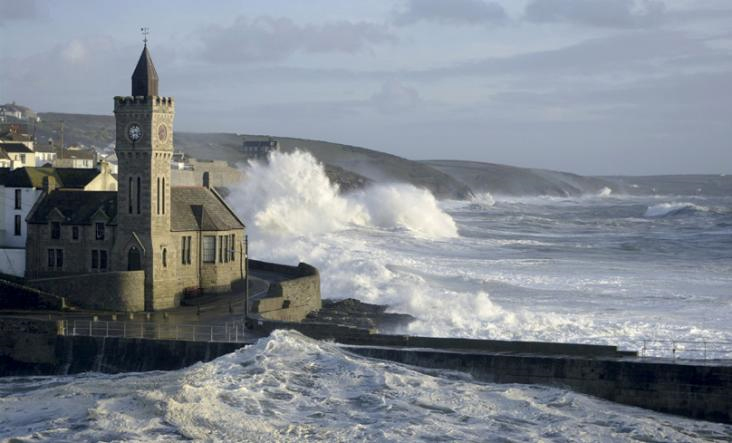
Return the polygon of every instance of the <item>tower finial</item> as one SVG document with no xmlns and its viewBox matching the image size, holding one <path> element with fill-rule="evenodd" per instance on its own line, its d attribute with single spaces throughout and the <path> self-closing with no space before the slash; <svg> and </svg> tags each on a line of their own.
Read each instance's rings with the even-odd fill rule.
<svg viewBox="0 0 732 443">
<path fill-rule="evenodd" d="M 149 33 L 149 27 L 141 27 L 140 30 L 144 37 L 143 41 L 145 46 L 147 45 L 148 39 L 147 37 Z"/>
</svg>

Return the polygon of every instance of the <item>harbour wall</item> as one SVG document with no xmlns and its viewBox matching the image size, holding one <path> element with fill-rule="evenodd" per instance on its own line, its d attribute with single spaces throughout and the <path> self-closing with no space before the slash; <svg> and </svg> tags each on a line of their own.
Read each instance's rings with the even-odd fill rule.
<svg viewBox="0 0 732 443">
<path fill-rule="evenodd" d="M 254 317 L 273 321 L 300 322 L 311 312 L 321 309 L 320 284 L 320 278 L 318 270 L 309 264 L 301 263 L 297 266 L 291 266 L 254 260 L 250 259 L 248 264 L 250 272 L 256 275 L 257 271 L 280 276 L 280 279 L 270 281 L 266 296 L 251 301 L 251 312 Z"/>
<path fill-rule="evenodd" d="M 340 331 L 347 351 L 367 357 L 389 360 L 420 367 L 461 371 L 469 373 L 476 379 L 484 382 L 535 384 L 564 388 L 620 403 L 703 420 L 732 423 L 732 366 L 727 362 L 702 362 L 698 364 L 666 360 L 647 360 L 629 356 L 611 347 L 582 345 L 543 343 L 532 343 L 450 339 L 437 339 L 365 334 L 354 334 L 346 327 Z M 112 373 L 134 371 L 179 369 L 200 361 L 207 361 L 234 351 L 248 343 L 224 343 L 101 337 L 60 336 L 57 322 L 14 318 L 0 318 L 0 375 L 67 374 L 89 371 Z M 388 344 L 409 340 L 407 347 Z"/>
</svg>

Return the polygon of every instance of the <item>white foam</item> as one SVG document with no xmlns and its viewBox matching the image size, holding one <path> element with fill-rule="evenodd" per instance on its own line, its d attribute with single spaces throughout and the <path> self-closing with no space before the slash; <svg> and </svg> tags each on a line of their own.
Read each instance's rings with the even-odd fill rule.
<svg viewBox="0 0 732 443">
<path fill-rule="evenodd" d="M 430 370 L 419 371 L 396 363 L 378 361 L 348 354 L 332 343 L 317 342 L 292 331 L 275 331 L 270 337 L 215 360 L 178 371 L 116 375 L 86 375 L 58 378 L 5 379 L 3 384 L 17 389 L 0 397 L 0 439 L 31 441 L 209 441 L 213 442 L 252 441 L 484 441 L 487 435 L 496 440 L 529 441 L 553 440 L 584 441 L 614 441 L 629 439 L 641 441 L 677 441 L 724 440 L 732 427 L 681 418 L 669 420 L 665 415 L 615 404 L 552 387 L 476 383 L 465 373 Z"/>
<path fill-rule="evenodd" d="M 708 212 L 709 208 L 688 202 L 669 202 L 654 205 L 647 208 L 645 215 L 647 217 L 662 217 L 680 212 L 686 210 L 702 212 Z"/>
<path fill-rule="evenodd" d="M 246 220 L 253 221 L 258 233 L 266 235 L 302 235 L 319 234 L 341 230 L 356 226 L 370 226 L 391 229 L 403 229 L 416 236 L 432 239 L 457 237 L 457 228 L 451 217 L 439 208 L 436 200 L 429 191 L 406 184 L 379 184 L 346 196 L 339 194 L 338 187 L 330 182 L 322 165 L 309 153 L 296 151 L 292 153 L 271 153 L 268 163 L 250 162 L 244 170 L 247 179 L 233 188 L 229 200 Z"/>
<path fill-rule="evenodd" d="M 601 197 L 607 197 L 611 195 L 612 193 L 612 189 L 608 187 L 603 187 L 599 193 L 598 195 Z"/>
</svg>

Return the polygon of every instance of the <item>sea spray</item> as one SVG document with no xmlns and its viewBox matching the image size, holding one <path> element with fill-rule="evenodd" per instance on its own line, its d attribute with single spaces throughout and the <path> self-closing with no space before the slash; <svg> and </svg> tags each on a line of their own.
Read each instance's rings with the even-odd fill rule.
<svg viewBox="0 0 732 443">
<path fill-rule="evenodd" d="M 429 191 L 406 184 L 380 184 L 346 195 L 341 195 L 337 186 L 331 183 L 322 165 L 311 154 L 297 150 L 291 153 L 274 152 L 269 156 L 268 163 L 250 162 L 245 169 L 246 180 L 233 189 L 230 201 L 244 219 L 254 223 L 257 233 L 265 235 L 301 235 L 320 234 L 345 229 L 354 226 L 370 226 L 388 229 L 403 229 L 413 235 L 430 239 L 457 237 L 457 228 L 451 217 L 439 208 L 436 200 Z"/>
</svg>

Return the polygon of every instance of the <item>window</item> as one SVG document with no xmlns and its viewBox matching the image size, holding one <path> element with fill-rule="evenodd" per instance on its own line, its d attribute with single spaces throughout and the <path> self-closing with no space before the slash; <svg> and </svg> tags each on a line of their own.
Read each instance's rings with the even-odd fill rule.
<svg viewBox="0 0 732 443">
<path fill-rule="evenodd" d="M 60 239 L 61 237 L 61 233 L 60 222 L 52 222 L 51 225 L 51 238 L 54 239 Z"/>
<path fill-rule="evenodd" d="M 233 262 L 234 260 L 235 262 L 235 234 L 231 234 L 230 236 L 229 245 L 229 260 Z"/>
<path fill-rule="evenodd" d="M 133 210 L 133 179 L 131 176 L 128 181 L 129 182 L 128 189 L 128 211 L 131 215 L 132 214 Z"/>
<path fill-rule="evenodd" d="M 48 268 L 51 269 L 61 270 L 63 267 L 63 249 L 52 248 L 47 250 L 48 254 Z"/>
<path fill-rule="evenodd" d="M 165 183 L 165 179 L 163 176 L 162 181 L 162 214 L 165 214 L 165 202 L 166 192 Z"/>
<path fill-rule="evenodd" d="M 161 180 L 159 176 L 157 179 L 157 207 L 156 205 L 157 214 L 160 215 L 161 211 L 160 207 L 161 201 Z"/>
<path fill-rule="evenodd" d="M 202 259 L 204 263 L 214 263 L 216 258 L 216 236 L 203 236 L 202 255 Z"/>
<path fill-rule="evenodd" d="M 218 259 L 219 263 L 222 263 L 223 261 L 223 236 L 219 236 L 219 242 L 218 255 Z"/>
<path fill-rule="evenodd" d="M 20 159 L 23 164 L 27 163 L 26 162 L 26 155 L 24 154 L 20 154 Z"/>
<path fill-rule="evenodd" d="M 21 209 L 22 207 L 22 190 L 17 188 L 14 192 L 15 200 L 15 209 Z"/>
<path fill-rule="evenodd" d="M 185 265 L 191 263 L 191 236 L 183 236 L 181 239 L 181 263 Z"/>
<path fill-rule="evenodd" d="M 101 250 L 93 249 L 91 252 L 91 266 L 92 270 L 100 270 L 102 271 L 107 270 L 108 263 L 107 258 L 107 250 Z"/>
<path fill-rule="evenodd" d="M 16 236 L 20 236 L 22 227 L 21 215 L 15 215 L 14 220 L 14 235 Z"/>
<path fill-rule="evenodd" d="M 95 222 L 95 236 L 96 240 L 104 240 L 105 236 L 105 227 L 104 223 L 97 222 L 96 224 Z"/>
<path fill-rule="evenodd" d="M 162 253 L 162 263 L 163 267 L 167 267 L 167 248 L 163 248 Z"/>
<path fill-rule="evenodd" d="M 74 240 L 78 240 L 79 238 L 79 227 L 77 226 L 72 226 L 72 239 Z"/>
<path fill-rule="evenodd" d="M 141 214 L 141 178 L 137 176 L 136 185 L 137 183 L 136 194 L 136 204 L 137 214 Z"/>
</svg>

